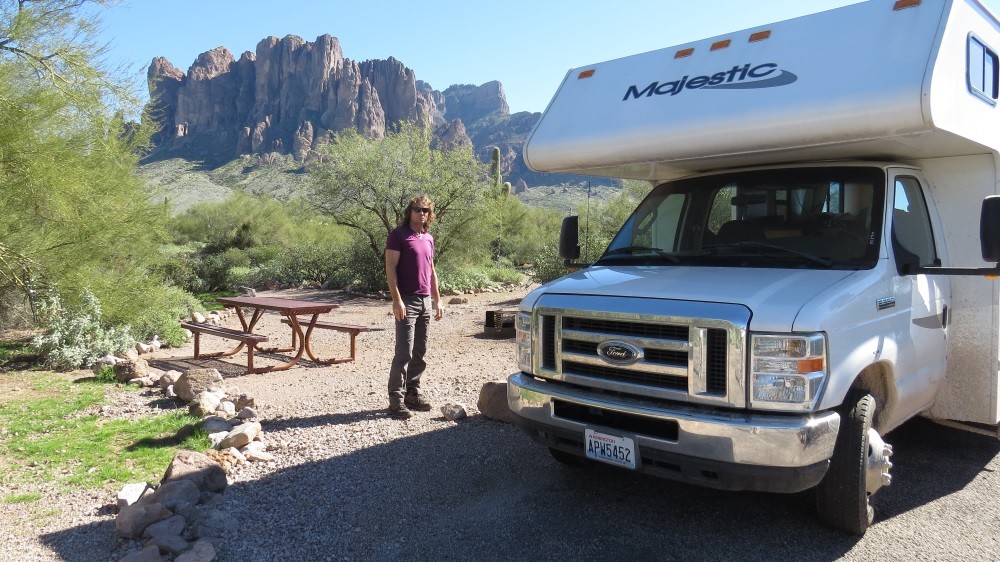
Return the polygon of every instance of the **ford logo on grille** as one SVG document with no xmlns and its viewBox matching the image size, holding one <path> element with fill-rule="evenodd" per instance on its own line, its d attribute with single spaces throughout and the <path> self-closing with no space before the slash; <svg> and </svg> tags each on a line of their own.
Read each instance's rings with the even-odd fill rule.
<svg viewBox="0 0 1000 562">
<path fill-rule="evenodd" d="M 615 340 L 601 342 L 597 347 L 597 353 L 603 360 L 611 364 L 621 366 L 631 365 L 643 359 L 643 350 L 631 343 Z"/>
</svg>

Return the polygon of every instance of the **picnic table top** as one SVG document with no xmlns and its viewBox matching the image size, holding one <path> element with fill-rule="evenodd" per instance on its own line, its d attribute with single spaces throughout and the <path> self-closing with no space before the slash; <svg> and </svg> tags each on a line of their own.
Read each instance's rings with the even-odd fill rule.
<svg viewBox="0 0 1000 562">
<path fill-rule="evenodd" d="M 217 297 L 217 302 L 229 307 L 245 307 L 275 311 L 285 315 L 298 314 L 325 313 L 340 307 L 336 303 L 316 301 L 301 300 L 273 297 L 261 297 L 240 296 L 236 297 Z"/>
</svg>

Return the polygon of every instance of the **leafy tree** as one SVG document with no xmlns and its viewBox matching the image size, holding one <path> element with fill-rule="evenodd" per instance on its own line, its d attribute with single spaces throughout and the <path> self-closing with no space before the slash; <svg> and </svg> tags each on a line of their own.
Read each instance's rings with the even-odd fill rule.
<svg viewBox="0 0 1000 562">
<path fill-rule="evenodd" d="M 544 253 L 547 248 L 556 248 L 562 220 L 561 214 L 557 211 L 552 209 L 540 208 L 522 204 L 524 214 L 511 227 L 504 237 L 501 246 L 502 255 L 515 265 L 535 263 L 540 255 Z M 558 252 L 553 250 L 554 256 Z"/>
<path fill-rule="evenodd" d="M 132 324 L 151 330 L 174 310 L 184 310 L 184 294 L 166 287 L 150 270 L 159 257 L 158 246 L 163 240 L 166 209 L 148 204 L 143 183 L 135 174 L 138 149 L 148 135 L 126 123 L 122 115 L 138 105 L 124 93 L 130 89 L 99 62 L 102 51 L 92 43 L 94 24 L 87 9 L 109 3 L 102 0 L 0 0 L 0 210 L 0 297 L 4 310 L 27 303 L 32 309 L 42 295 L 58 295 L 69 309 L 80 304 L 87 288 L 102 306 L 103 318 L 108 324 Z"/>
<path fill-rule="evenodd" d="M 488 242 L 478 221 L 479 205 L 486 191 L 485 170 L 468 149 L 436 150 L 430 147 L 430 132 L 410 124 L 401 124 L 397 130 L 380 139 L 368 139 L 352 130 L 339 133 L 322 152 L 322 157 L 310 165 L 312 197 L 317 207 L 336 222 L 353 230 L 367 249 L 368 264 L 357 264 L 359 268 L 378 272 L 382 266 L 384 245 L 388 232 L 397 226 L 410 199 L 414 194 L 425 193 L 433 200 L 438 223 L 434 227 L 438 259 L 460 261 L 471 256 L 484 256 Z M 385 285 L 381 275 L 378 282 Z"/>
</svg>

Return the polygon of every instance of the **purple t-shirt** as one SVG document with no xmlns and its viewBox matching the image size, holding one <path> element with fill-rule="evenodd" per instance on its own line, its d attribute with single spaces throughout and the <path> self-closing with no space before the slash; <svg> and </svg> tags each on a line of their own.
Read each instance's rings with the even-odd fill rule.
<svg viewBox="0 0 1000 562">
<path fill-rule="evenodd" d="M 434 237 L 428 232 L 419 235 L 407 225 L 403 225 L 394 229 L 389 233 L 386 244 L 386 250 L 400 251 L 400 257 L 396 268 L 397 284 L 400 294 L 415 294 L 427 296 L 431 296 L 431 274 L 434 255 Z"/>
</svg>

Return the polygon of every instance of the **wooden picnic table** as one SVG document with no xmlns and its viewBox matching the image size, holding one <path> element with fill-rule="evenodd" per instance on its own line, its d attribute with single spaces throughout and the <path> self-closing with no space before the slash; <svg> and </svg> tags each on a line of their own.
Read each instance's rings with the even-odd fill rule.
<svg viewBox="0 0 1000 562">
<path fill-rule="evenodd" d="M 265 312 L 275 312 L 285 317 L 284 322 L 292 327 L 292 341 L 290 346 L 284 347 L 262 348 L 258 347 L 260 342 L 244 337 L 234 349 L 217 354 L 223 356 L 233 355 L 247 346 L 248 358 L 248 373 L 259 373 L 289 369 L 296 364 L 304 354 L 317 364 L 330 364 L 337 360 L 324 361 L 318 358 L 313 352 L 310 345 L 310 337 L 320 315 L 340 307 L 335 303 L 268 297 L 237 296 L 239 297 L 220 297 L 215 300 L 223 305 L 234 309 L 241 323 L 244 335 L 253 335 L 256 326 Z M 268 352 L 296 352 L 288 362 L 280 365 L 255 368 L 253 364 L 253 350 Z M 248 320 L 243 310 L 252 311 Z M 213 332 L 205 330 L 207 334 Z M 196 359 L 198 354 L 196 345 Z"/>
</svg>

